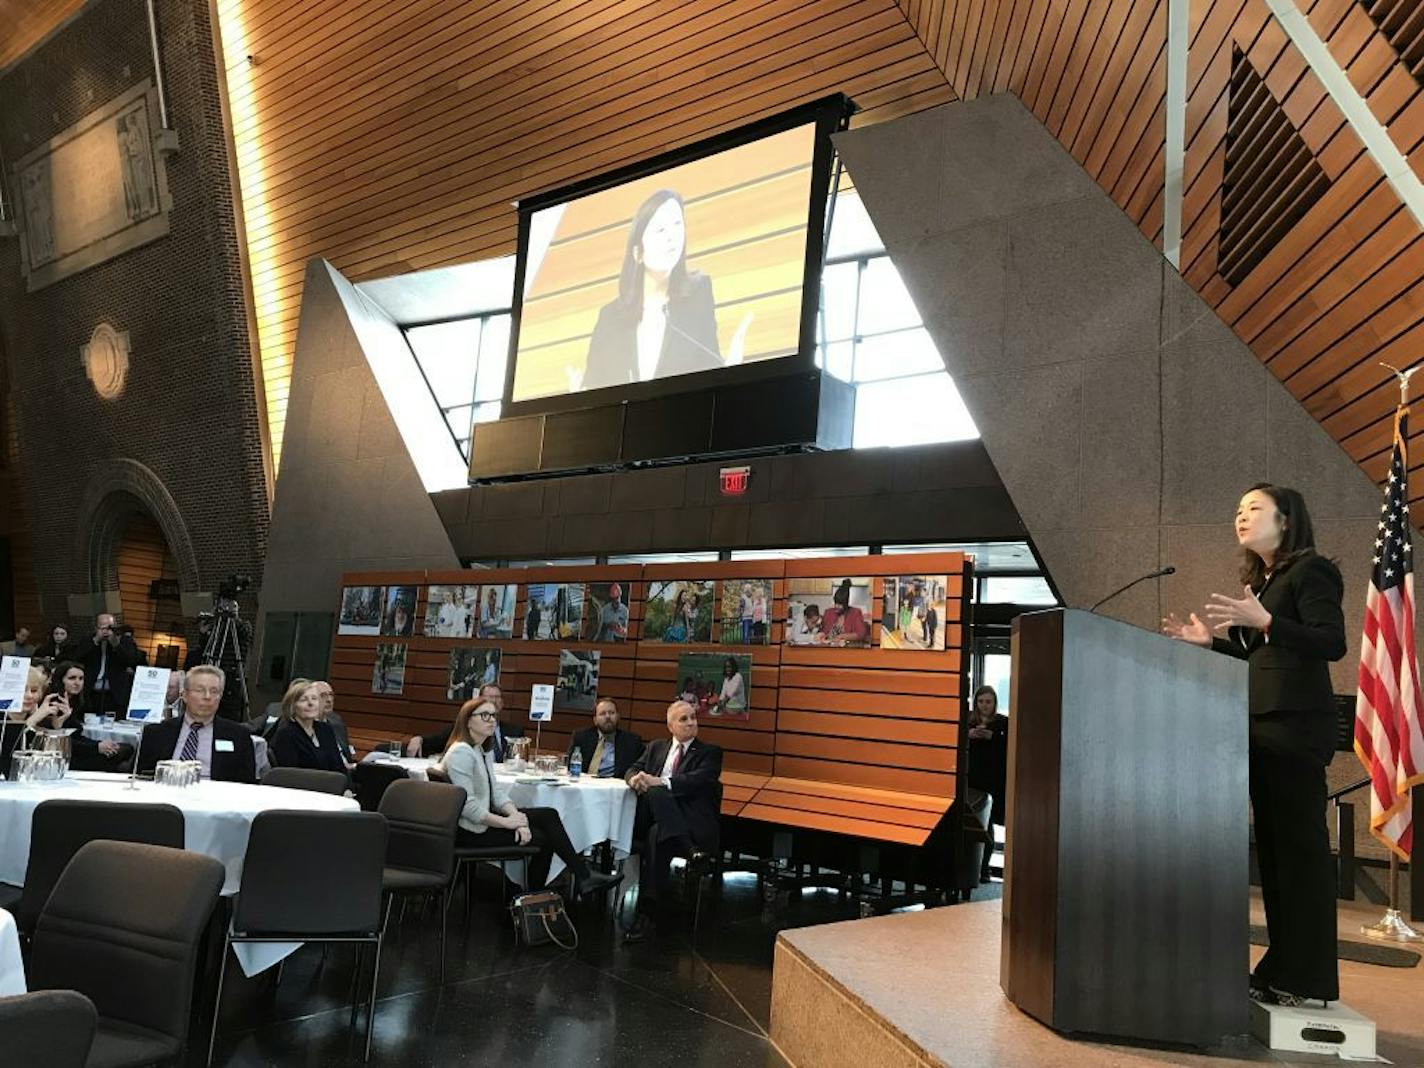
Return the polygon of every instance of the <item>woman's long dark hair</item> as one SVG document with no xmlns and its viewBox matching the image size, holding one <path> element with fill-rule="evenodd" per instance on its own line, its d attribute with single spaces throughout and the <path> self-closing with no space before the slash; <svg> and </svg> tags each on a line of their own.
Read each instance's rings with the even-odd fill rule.
<svg viewBox="0 0 1424 1068">
<path fill-rule="evenodd" d="M 630 224 L 620 276 L 617 303 L 621 311 L 636 323 L 641 321 L 643 297 L 644 265 L 635 253 L 641 245 L 643 236 L 654 213 L 667 201 L 674 200 L 685 214 L 684 203 L 680 195 L 670 189 L 660 189 L 649 196 L 637 209 Z M 682 254 L 670 273 L 668 286 L 670 298 L 684 296 L 691 288 L 691 277 L 686 265 L 686 241 L 685 236 Z"/>
<path fill-rule="evenodd" d="M 1245 492 L 1262 492 L 1272 499 L 1284 522 L 1281 542 L 1270 570 L 1274 572 L 1286 569 L 1302 557 L 1315 551 L 1313 527 L 1303 495 L 1297 490 L 1268 483 L 1257 483 Z M 1250 549 L 1244 549 L 1239 581 L 1258 591 L 1265 582 L 1267 568 L 1262 558 Z"/>
<path fill-rule="evenodd" d="M 77 669 L 84 673 L 84 666 L 76 661 L 67 660 L 57 663 L 52 673 L 46 694 L 62 694 L 66 692 L 63 685 L 64 679 L 70 670 Z M 78 717 L 75 721 L 76 725 L 82 723 L 82 715 L 85 710 L 86 690 L 81 689 L 79 693 L 69 700 L 72 717 Z"/>
</svg>

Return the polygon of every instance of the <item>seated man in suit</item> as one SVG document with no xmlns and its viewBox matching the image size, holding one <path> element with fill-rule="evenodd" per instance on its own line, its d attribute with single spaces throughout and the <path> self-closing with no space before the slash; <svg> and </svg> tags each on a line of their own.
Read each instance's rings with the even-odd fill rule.
<svg viewBox="0 0 1424 1068">
<path fill-rule="evenodd" d="M 599 698 L 594 711 L 594 726 L 574 732 L 568 753 L 571 758 L 575 750 L 579 751 L 582 759 L 583 773 L 601 778 L 624 778 L 643 749 L 643 741 L 637 734 L 619 728 L 619 715 L 616 703 L 610 698 Z"/>
<path fill-rule="evenodd" d="M 698 726 L 694 705 L 680 698 L 669 706 L 666 716 L 670 736 L 651 742 L 626 775 L 627 784 L 639 794 L 633 841 L 641 844 L 642 853 L 638 915 L 623 937 L 632 943 L 644 939 L 661 903 L 666 897 L 672 857 L 689 855 L 695 850 L 715 851 L 719 845 L 721 747 L 697 740 Z"/>
<path fill-rule="evenodd" d="M 168 759 L 197 760 L 202 764 L 204 779 L 250 783 L 256 782 L 254 747 L 251 734 L 239 723 L 216 717 L 224 693 L 226 680 L 224 672 L 215 666 L 199 665 L 187 671 L 184 680 L 184 715 L 144 729 L 136 769 L 141 773 L 152 773 L 159 761 Z"/>
<path fill-rule="evenodd" d="M 524 730 L 520 725 L 507 722 L 503 719 L 504 704 L 500 687 L 492 682 L 480 687 L 478 697 L 494 702 L 500 713 L 492 739 L 494 762 L 503 763 L 506 758 L 506 739 L 524 737 Z M 430 734 L 413 736 L 407 740 L 405 752 L 408 757 L 429 756 L 438 759 L 448 744 L 453 728 L 445 727 Z"/>
</svg>

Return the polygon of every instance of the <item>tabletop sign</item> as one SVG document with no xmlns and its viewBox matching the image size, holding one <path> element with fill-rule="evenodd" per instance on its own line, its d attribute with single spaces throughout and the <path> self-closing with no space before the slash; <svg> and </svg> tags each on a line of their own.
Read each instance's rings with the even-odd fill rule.
<svg viewBox="0 0 1424 1068">
<path fill-rule="evenodd" d="M 0 712 L 7 712 L 15 709 L 19 709 L 22 705 L 31 661 L 29 657 L 15 656 L 4 656 L 0 661 Z M 552 686 L 550 692 L 552 696 Z"/>
<path fill-rule="evenodd" d="M 532 689 L 529 716 L 530 722 L 546 722 L 551 720 L 555 687 L 551 684 L 533 684 Z"/>
<path fill-rule="evenodd" d="M 147 723 L 161 720 L 166 698 L 170 669 L 140 666 L 135 671 L 126 717 L 131 721 Z"/>
</svg>

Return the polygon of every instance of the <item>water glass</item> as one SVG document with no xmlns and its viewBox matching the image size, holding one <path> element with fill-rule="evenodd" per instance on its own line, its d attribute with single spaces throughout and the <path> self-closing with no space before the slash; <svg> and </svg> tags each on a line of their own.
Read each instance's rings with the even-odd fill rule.
<svg viewBox="0 0 1424 1068">
<path fill-rule="evenodd" d="M 567 777 L 569 773 L 566 753 L 557 756 L 554 770 L 556 775 L 560 777 Z"/>
<path fill-rule="evenodd" d="M 387 741 L 386 746 L 387 751 L 392 758 L 399 758 L 403 756 L 403 747 L 402 742 L 398 739 Z"/>
</svg>

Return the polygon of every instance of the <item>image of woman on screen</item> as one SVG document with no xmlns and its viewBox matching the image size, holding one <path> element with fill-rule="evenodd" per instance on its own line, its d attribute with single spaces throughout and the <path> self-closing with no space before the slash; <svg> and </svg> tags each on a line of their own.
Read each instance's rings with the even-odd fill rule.
<svg viewBox="0 0 1424 1068">
<path fill-rule="evenodd" d="M 618 296 L 600 310 L 590 341 L 581 388 L 587 390 L 724 367 L 719 345 L 711 278 L 686 266 L 686 239 L 683 200 L 677 193 L 663 188 L 649 196 L 632 216 L 620 275 Z"/>
</svg>

